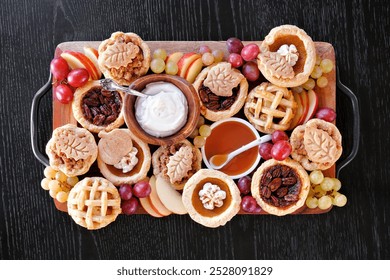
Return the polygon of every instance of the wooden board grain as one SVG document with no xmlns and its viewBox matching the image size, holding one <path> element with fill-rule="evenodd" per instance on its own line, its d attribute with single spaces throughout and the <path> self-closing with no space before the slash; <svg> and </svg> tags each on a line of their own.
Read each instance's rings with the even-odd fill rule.
<svg viewBox="0 0 390 280">
<path fill-rule="evenodd" d="M 182 52 L 197 52 L 202 45 L 208 45 L 212 50 L 216 49 L 224 51 L 224 59 L 226 60 L 228 56 L 225 43 L 224 41 L 146 41 L 152 52 L 158 48 L 162 48 L 166 50 L 168 54 L 179 51 Z M 319 107 L 328 107 L 336 110 L 336 73 L 333 69 L 331 72 L 323 75 L 328 78 L 328 85 L 323 88 L 315 87 L 315 91 L 319 99 Z M 53 129 L 69 123 L 77 125 L 77 122 L 73 116 L 72 111 L 71 104 L 64 105 L 53 98 Z M 58 45 L 55 51 L 55 56 L 59 56 L 63 51 L 68 50 L 83 52 L 83 48 L 86 47 L 98 48 L 100 41 L 75 41 L 73 42 L 65 42 Z M 326 42 L 315 42 L 317 54 L 323 59 L 327 58 L 333 61 L 335 70 L 336 68 L 335 54 L 333 46 Z M 324 210 L 318 208 L 310 209 L 304 206 L 293 214 L 319 214 L 328 212 L 331 208 Z M 323 172 L 325 176 L 335 177 L 335 164 L 331 168 Z M 66 204 L 54 200 L 57 209 L 66 212 L 67 210 Z M 261 41 L 243 41 L 244 45 L 250 43 L 261 44 Z M 147 214 L 141 206 L 137 213 L 138 214 Z M 241 210 L 238 214 L 250 214 Z M 260 215 L 267 214 L 269 213 L 262 212 Z M 252 84 L 250 88 L 256 85 L 257 84 Z"/>
</svg>

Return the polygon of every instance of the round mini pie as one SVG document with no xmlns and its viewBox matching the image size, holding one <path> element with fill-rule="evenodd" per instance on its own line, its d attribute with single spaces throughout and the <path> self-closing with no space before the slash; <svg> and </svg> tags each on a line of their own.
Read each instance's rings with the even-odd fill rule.
<svg viewBox="0 0 390 280">
<path fill-rule="evenodd" d="M 110 78 L 122 85 L 129 85 L 136 79 L 146 74 L 149 68 L 151 60 L 151 54 L 149 46 L 135 33 L 114 32 L 110 38 L 103 41 L 99 46 L 98 51 L 99 55 L 98 60 L 98 64 L 100 69 L 106 78 Z"/>
<path fill-rule="evenodd" d="M 68 213 L 77 224 L 91 230 L 99 229 L 106 226 L 115 220 L 121 212 L 121 199 L 117 188 L 109 181 L 100 177 L 87 177 L 76 184 L 70 191 L 67 202 Z"/>
<path fill-rule="evenodd" d="M 128 129 L 115 129 L 109 132 L 101 131 L 99 134 L 100 140 L 98 144 L 98 148 L 99 152 L 97 160 L 100 171 L 104 177 L 111 181 L 114 185 L 127 184 L 133 184 L 145 178 L 150 168 L 151 162 L 151 153 L 148 145 L 133 135 L 131 133 Z"/>
<path fill-rule="evenodd" d="M 172 184 L 175 189 L 182 190 L 189 178 L 201 168 L 202 156 L 199 149 L 195 148 L 188 140 L 182 140 L 182 141 L 172 145 L 166 146 L 161 146 L 153 153 L 152 157 L 153 173 L 155 176 L 160 175 Z"/>
<path fill-rule="evenodd" d="M 311 186 L 309 176 L 302 166 L 297 162 L 288 158 L 283 161 L 278 161 L 271 159 L 266 161 L 257 169 L 252 178 L 251 191 L 253 196 L 264 211 L 274 215 L 281 216 L 295 212 L 304 205 Z"/>
<path fill-rule="evenodd" d="M 241 200 L 240 191 L 232 179 L 227 175 L 219 171 L 206 169 L 201 169 L 190 178 L 183 188 L 182 201 L 190 216 L 194 221 L 207 227 L 213 228 L 225 225 L 229 221 L 239 212 Z"/>
<path fill-rule="evenodd" d="M 342 137 L 336 126 L 331 123 L 318 119 L 312 119 L 304 125 L 297 126 L 293 131 L 290 138 L 290 142 L 292 147 L 292 152 L 291 154 L 292 158 L 299 162 L 305 169 L 311 171 L 319 169 L 320 170 L 325 170 L 331 167 L 340 157 L 342 153 Z"/>
<path fill-rule="evenodd" d="M 293 25 L 283 25 L 278 27 L 273 28 L 265 38 L 260 47 L 260 53 L 257 58 L 258 66 L 264 77 L 272 83 L 281 87 L 293 87 L 301 85 L 307 81 L 314 68 L 316 59 L 316 52 L 315 45 L 311 38 L 307 35 L 305 31 Z"/>
<path fill-rule="evenodd" d="M 193 85 L 199 97 L 201 108 L 201 114 L 207 119 L 211 121 L 216 121 L 228 118 L 238 113 L 244 104 L 248 91 L 248 83 L 245 77 L 236 69 L 231 68 L 230 63 L 224 62 L 220 62 L 203 69 L 196 79 Z"/>
<path fill-rule="evenodd" d="M 77 89 L 74 94 L 74 98 L 72 104 L 72 109 L 75 119 L 85 128 L 92 132 L 97 133 L 103 130 L 110 131 L 123 125 L 124 124 L 123 107 L 124 93 L 120 91 L 108 91 L 103 89 L 99 81 L 90 81 L 85 85 Z"/>
<path fill-rule="evenodd" d="M 71 124 L 68 124 L 57 128 L 52 132 L 52 137 L 46 145 L 46 152 L 49 158 L 50 165 L 53 169 L 62 171 L 66 175 L 69 177 L 77 176 L 85 174 L 96 159 L 98 152 L 97 146 L 93 135 L 87 130 Z"/>
</svg>

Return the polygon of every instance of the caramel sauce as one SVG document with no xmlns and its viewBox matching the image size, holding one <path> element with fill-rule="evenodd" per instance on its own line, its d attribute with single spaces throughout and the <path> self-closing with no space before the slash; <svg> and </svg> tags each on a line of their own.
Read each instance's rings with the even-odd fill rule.
<svg viewBox="0 0 390 280">
<path fill-rule="evenodd" d="M 215 155 L 211 157 L 210 162 L 211 163 L 215 165 L 216 166 L 220 166 L 224 164 L 227 160 L 228 159 L 228 155 L 227 154 L 223 154 L 221 155 Z"/>
<path fill-rule="evenodd" d="M 245 124 L 235 121 L 227 121 L 213 128 L 209 137 L 208 135 L 204 148 L 206 157 L 209 161 L 212 156 L 227 154 L 256 139 L 256 135 Z M 236 156 L 227 164 L 219 170 L 230 176 L 238 175 L 249 169 L 254 163 L 258 155 L 258 151 L 257 147 L 254 147 Z"/>
<path fill-rule="evenodd" d="M 232 200 L 231 194 L 228 186 L 225 182 L 219 179 L 215 178 L 205 178 L 197 184 L 192 195 L 192 203 L 196 211 L 201 215 L 207 217 L 213 217 L 219 215 L 225 211 L 230 205 Z M 209 183 L 217 185 L 221 188 L 220 189 L 226 192 L 226 197 L 223 201 L 223 205 L 220 207 L 216 207 L 212 210 L 205 209 L 201 201 L 199 196 L 199 192 L 203 187 L 205 183 Z"/>
<path fill-rule="evenodd" d="M 144 160 L 144 156 L 143 151 L 137 142 L 133 141 L 133 146 L 138 149 L 138 151 L 136 155 L 138 159 L 138 161 L 137 163 L 132 170 L 126 173 L 123 173 L 122 170 L 117 168 L 112 165 L 110 165 L 106 164 L 106 165 L 110 172 L 117 176 L 122 177 L 128 177 L 132 176 L 140 172 Z"/>
</svg>

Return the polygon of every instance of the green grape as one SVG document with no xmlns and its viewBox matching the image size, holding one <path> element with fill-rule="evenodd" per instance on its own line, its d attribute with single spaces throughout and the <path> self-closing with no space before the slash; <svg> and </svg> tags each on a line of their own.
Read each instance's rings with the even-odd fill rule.
<svg viewBox="0 0 390 280">
<path fill-rule="evenodd" d="M 173 62 L 174 61 L 169 61 L 165 66 L 165 70 L 166 74 L 172 75 L 176 75 L 178 71 L 178 67 L 177 63 Z"/>
<path fill-rule="evenodd" d="M 306 200 L 306 206 L 311 209 L 317 208 L 318 206 L 318 199 L 315 197 L 308 197 Z"/>
<path fill-rule="evenodd" d="M 63 191 L 59 191 L 56 195 L 56 200 L 60 202 L 61 203 L 63 203 L 67 201 L 68 197 L 68 193 Z"/>
<path fill-rule="evenodd" d="M 79 180 L 78 177 L 68 177 L 66 181 L 67 184 L 73 187 L 74 186 L 78 183 Z"/>
<path fill-rule="evenodd" d="M 206 139 L 205 137 L 201 136 L 196 136 L 193 141 L 195 147 L 200 148 L 204 146 Z"/>
<path fill-rule="evenodd" d="M 49 178 L 45 178 L 43 179 L 42 179 L 41 183 L 41 187 L 45 190 L 49 190 L 49 184 L 51 180 Z"/>
<path fill-rule="evenodd" d="M 201 128 L 199 127 L 202 126 L 205 122 L 205 118 L 203 116 L 199 116 L 197 124 L 197 128 Z"/>
<path fill-rule="evenodd" d="M 315 86 L 315 81 L 313 79 L 309 78 L 307 82 L 306 82 L 301 86 L 306 90 L 310 90 L 314 88 Z"/>
<path fill-rule="evenodd" d="M 214 60 L 215 62 L 219 62 L 223 60 L 224 55 L 223 51 L 219 50 L 213 50 L 212 53 L 213 57 L 214 55 Z"/>
<path fill-rule="evenodd" d="M 211 134 L 211 130 L 210 126 L 206 125 L 202 125 L 199 129 L 199 132 L 200 136 L 207 137 Z"/>
<path fill-rule="evenodd" d="M 58 192 L 62 190 L 61 187 L 60 182 L 56 180 L 51 180 L 48 185 L 49 186 L 49 190 L 57 193 Z"/>
<path fill-rule="evenodd" d="M 317 79 L 317 86 L 321 88 L 323 88 L 327 86 L 328 85 L 328 81 L 326 77 L 322 76 L 321 77 Z"/>
<path fill-rule="evenodd" d="M 338 193 L 337 193 L 333 199 L 332 201 L 334 206 L 342 207 L 346 205 L 347 201 L 347 197 L 345 195 Z"/>
<path fill-rule="evenodd" d="M 334 186 L 334 182 L 332 178 L 330 178 L 326 177 L 321 183 L 320 185 L 321 187 L 325 192 L 330 191 L 332 190 Z"/>
<path fill-rule="evenodd" d="M 321 184 L 324 179 L 324 177 L 323 173 L 319 170 L 314 170 L 316 171 L 312 171 L 309 176 L 310 178 L 311 183 L 315 185 Z"/>
<path fill-rule="evenodd" d="M 157 58 L 155 59 L 159 58 L 163 60 L 164 62 L 167 56 L 167 53 L 165 49 L 158 48 L 160 49 L 156 49 L 153 54 L 153 58 Z"/>
<path fill-rule="evenodd" d="M 158 74 L 163 72 L 165 68 L 165 61 L 160 58 L 156 58 L 152 60 L 150 66 L 151 70 L 155 73 Z"/>
<path fill-rule="evenodd" d="M 332 201 L 331 197 L 327 196 L 322 196 L 322 197 L 318 199 L 318 207 L 323 210 L 330 208 L 332 205 Z"/>
<path fill-rule="evenodd" d="M 298 87 L 294 87 L 290 90 L 292 90 L 292 92 L 297 94 L 302 92 L 303 90 L 302 86 L 296 86 Z"/>
<path fill-rule="evenodd" d="M 311 76 L 313 79 L 317 79 L 322 76 L 322 71 L 320 67 L 319 66 L 315 66 L 311 74 Z"/>
<path fill-rule="evenodd" d="M 67 178 L 67 176 L 62 172 L 61 171 L 57 171 L 55 175 L 55 179 L 60 182 L 66 182 Z"/>
<path fill-rule="evenodd" d="M 341 188 L 341 184 L 340 180 L 336 178 L 332 178 L 334 185 L 333 190 L 335 191 L 339 191 Z"/>
<path fill-rule="evenodd" d="M 325 195 L 327 193 L 322 189 L 321 185 L 315 185 L 314 188 L 314 192 L 316 197 L 319 198 Z"/>
<path fill-rule="evenodd" d="M 199 131 L 198 128 L 195 128 L 189 136 L 189 137 L 193 139 L 194 138 L 199 135 Z"/>
<path fill-rule="evenodd" d="M 44 170 L 44 174 L 46 178 L 50 179 L 54 179 L 57 171 L 52 168 L 53 167 L 47 166 Z"/>
<path fill-rule="evenodd" d="M 325 59 L 321 61 L 320 66 L 323 73 L 328 73 L 332 71 L 333 67 L 333 62 L 329 59 Z"/>
<path fill-rule="evenodd" d="M 318 55 L 316 55 L 316 60 L 315 65 L 318 65 L 319 66 L 322 60 L 320 56 Z"/>
<path fill-rule="evenodd" d="M 209 66 L 210 65 L 214 62 L 215 58 L 214 58 L 213 54 L 207 52 L 202 55 L 202 61 L 205 66 Z"/>
</svg>

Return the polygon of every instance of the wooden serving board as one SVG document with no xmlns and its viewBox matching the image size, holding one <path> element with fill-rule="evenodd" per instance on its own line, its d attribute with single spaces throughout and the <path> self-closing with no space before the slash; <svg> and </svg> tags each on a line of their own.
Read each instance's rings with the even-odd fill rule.
<svg viewBox="0 0 390 280">
<path fill-rule="evenodd" d="M 315 42 L 317 54 L 323 59 L 327 58 L 333 61 L 334 69 L 329 73 L 324 75 L 328 80 L 328 85 L 324 88 L 317 87 L 314 89 L 318 96 L 319 100 L 319 107 L 328 107 L 336 110 L 336 65 L 334 48 L 331 44 L 324 42 Z M 166 50 L 168 54 L 175 52 L 198 52 L 200 45 L 207 45 L 213 50 L 223 50 L 225 54 L 225 61 L 228 56 L 225 41 L 146 41 L 152 52 L 156 49 L 161 48 Z M 53 130 L 58 127 L 69 123 L 77 125 L 77 121 L 73 118 L 72 108 L 71 104 L 64 105 L 53 98 Z M 65 42 L 58 45 L 55 51 L 55 56 L 59 56 L 65 50 L 77 51 L 83 53 L 83 47 L 89 47 L 98 48 L 100 41 L 76 41 L 74 42 Z M 317 208 L 311 209 L 304 206 L 293 214 L 319 214 L 327 212 L 331 209 L 323 210 Z M 323 172 L 325 176 L 335 177 L 335 164 L 331 168 Z M 66 204 L 60 203 L 54 199 L 57 208 L 62 211 L 67 212 Z M 87 172 L 86 176 L 94 176 L 99 175 L 97 166 L 94 171 Z M 145 210 L 141 207 L 136 214 L 147 214 Z M 245 45 L 249 43 L 255 43 L 260 45 L 262 41 L 243 42 Z M 251 83 L 249 90 L 258 84 Z M 249 214 L 241 210 L 238 214 Z M 268 214 L 263 212 L 260 214 Z"/>
</svg>

